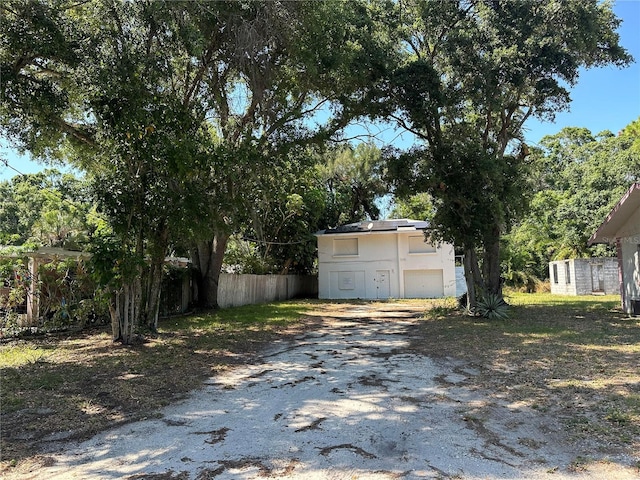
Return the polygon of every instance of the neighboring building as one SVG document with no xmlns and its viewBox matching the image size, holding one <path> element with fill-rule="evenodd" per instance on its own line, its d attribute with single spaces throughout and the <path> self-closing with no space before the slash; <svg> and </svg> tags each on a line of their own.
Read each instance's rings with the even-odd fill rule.
<svg viewBox="0 0 640 480">
<path fill-rule="evenodd" d="M 456 275 L 453 245 L 445 243 L 434 244 L 425 242 L 424 231 L 429 228 L 428 222 L 403 219 L 399 220 L 367 221 L 325 230 L 316 233 L 318 241 L 318 275 L 319 299 L 375 299 L 398 298 L 435 298 L 456 295 Z"/>
<path fill-rule="evenodd" d="M 549 262 L 549 275 L 552 294 L 577 295 L 602 294 L 619 294 L 618 262 L 616 258 L 581 258 Z"/>
<path fill-rule="evenodd" d="M 626 313 L 640 315 L 640 183 L 635 183 L 630 187 L 589 240 L 589 245 L 604 243 L 616 246 L 617 252 L 620 288 L 622 307 Z"/>
</svg>

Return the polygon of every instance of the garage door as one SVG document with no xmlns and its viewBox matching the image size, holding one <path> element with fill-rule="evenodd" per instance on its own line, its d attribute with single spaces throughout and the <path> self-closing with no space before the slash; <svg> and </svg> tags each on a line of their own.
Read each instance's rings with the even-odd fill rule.
<svg viewBox="0 0 640 480">
<path fill-rule="evenodd" d="M 444 296 L 443 273 L 442 269 L 432 270 L 404 270 L 404 284 L 405 298 L 438 298 Z"/>
</svg>

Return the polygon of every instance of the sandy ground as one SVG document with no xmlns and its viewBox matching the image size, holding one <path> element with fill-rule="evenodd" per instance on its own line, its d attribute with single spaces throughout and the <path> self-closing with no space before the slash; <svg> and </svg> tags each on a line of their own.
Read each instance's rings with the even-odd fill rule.
<svg viewBox="0 0 640 480">
<path fill-rule="evenodd" d="M 469 380 L 479 372 L 453 359 L 430 359 L 409 348 L 417 313 L 406 308 L 374 313 L 368 305 L 353 305 L 323 320 L 319 327 L 292 340 L 274 343 L 256 364 L 235 368 L 212 379 L 185 401 L 164 410 L 161 418 L 132 423 L 96 436 L 85 443 L 61 445 L 37 470 L 22 474 L 19 478 L 75 479 L 249 479 L 274 478 L 297 479 L 385 479 L 456 478 L 465 479 L 568 478 L 638 478 L 638 471 L 618 465 L 615 461 L 595 464 L 576 472 L 575 459 L 589 453 L 576 451 L 563 437 L 563 427 L 536 412 L 470 387 Z"/>
</svg>

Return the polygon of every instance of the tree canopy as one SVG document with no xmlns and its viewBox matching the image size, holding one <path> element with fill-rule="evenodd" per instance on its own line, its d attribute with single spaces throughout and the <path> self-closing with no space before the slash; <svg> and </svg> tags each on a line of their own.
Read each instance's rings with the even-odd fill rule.
<svg viewBox="0 0 640 480">
<path fill-rule="evenodd" d="M 89 173 L 101 211 L 108 216 L 113 227 L 95 253 L 105 253 L 106 275 L 114 292 L 114 336 L 130 342 L 137 322 L 156 328 L 162 262 L 171 242 L 190 243 L 195 266 L 200 271 L 199 296 L 206 306 L 216 306 L 217 279 L 228 236 L 241 228 L 247 205 L 260 206 L 251 201 L 291 161 L 290 151 L 325 140 L 347 124 L 351 114 L 339 100 L 365 88 L 370 62 L 359 61 L 367 54 L 362 46 L 379 42 L 367 27 L 371 6 L 363 2 L 318 1 L 306 2 L 202 1 L 138 2 L 44 0 L 31 2 L 7 1 L 1 6 L 8 30 L 0 45 L 0 73 L 3 79 L 0 107 L 0 125 L 19 147 L 46 159 L 68 159 Z M 117 272 L 112 269 L 125 264 L 138 266 Z"/>
<path fill-rule="evenodd" d="M 531 288 L 534 280 L 542 280 L 548 277 L 548 261 L 555 260 L 616 254 L 602 246 L 589 247 L 587 241 L 632 182 L 640 181 L 640 152 L 637 148 L 638 139 L 632 132 L 638 121 L 636 120 L 616 135 L 606 130 L 595 135 L 585 128 L 567 127 L 556 134 L 544 137 L 540 143 L 540 148 L 533 149 L 531 154 L 533 194 L 530 209 L 518 222 L 514 229 L 507 237 L 503 259 L 508 279 L 516 285 L 527 284 Z"/>
<path fill-rule="evenodd" d="M 435 212 L 432 221 L 442 237 L 464 248 L 470 300 L 473 306 L 474 292 L 500 294 L 499 239 L 526 209 L 529 147 L 523 142 L 523 126 L 530 116 L 551 120 L 555 112 L 566 109 L 571 101 L 567 87 L 576 83 L 580 68 L 612 64 L 623 67 L 632 59 L 619 44 L 616 29 L 619 23 L 608 3 L 589 1 L 504 2 L 498 1 L 439 1 L 415 0 L 398 4 L 399 14 L 406 19 L 398 28 L 403 60 L 391 74 L 388 86 L 380 91 L 379 112 L 413 133 L 422 143 L 407 152 L 389 152 L 390 172 L 399 195 L 426 192 L 434 199 Z M 476 258 L 476 248 L 481 252 L 480 264 Z"/>
<path fill-rule="evenodd" d="M 309 243 L 296 243 L 303 230 L 379 216 L 377 200 L 388 192 L 388 181 L 398 197 L 427 194 L 430 202 L 407 203 L 413 211 L 422 204 L 439 236 L 464 248 L 470 292 L 500 293 L 500 239 L 524 212 L 535 183 L 570 182 L 554 176 L 559 169 L 581 167 L 567 157 L 573 153 L 550 144 L 547 162 L 532 164 L 521 132 L 528 117 L 547 119 L 570 104 L 569 87 L 577 81 L 580 68 L 607 65 L 624 66 L 631 60 L 615 33 L 619 22 L 608 3 L 595 0 L 540 1 L 448 0 L 335 0 L 284 2 L 256 1 L 135 1 L 6 0 L 0 6 L 4 18 L 0 40 L 0 129 L 18 147 L 46 160 L 68 162 L 85 172 L 100 213 L 108 219 L 111 228 L 95 230 L 92 240 L 96 265 L 110 293 L 114 337 L 129 343 L 139 323 L 156 328 L 162 263 L 170 248 L 190 253 L 194 265 L 200 306 L 216 307 L 218 277 L 229 237 L 254 239 L 263 263 L 308 271 L 311 255 Z M 341 132 L 352 120 L 363 117 L 394 122 L 419 139 L 410 151 L 378 150 L 369 145 L 335 147 Z M 71 199 L 51 196 L 39 204 L 41 232 L 57 230 L 55 242 L 76 227 L 58 214 L 76 208 Z M 34 220 L 28 228 L 12 224 L 11 239 L 33 233 Z M 593 143 L 583 132 L 576 132 L 577 142 Z M 8 223 L 18 214 L 5 209 L 2 214 Z M 596 166 L 593 172 L 576 172 L 598 181 Z M 634 124 L 626 135 L 633 139 Z"/>
<path fill-rule="evenodd" d="M 90 228 L 91 204 L 88 197 L 89 193 L 86 184 L 71 174 L 63 174 L 55 170 L 46 170 L 40 173 L 16 176 L 12 180 L 0 182 L 0 245 L 9 246 L 19 246 L 29 243 L 39 246 L 63 246 L 79 248 L 81 243 L 86 243 Z"/>
</svg>

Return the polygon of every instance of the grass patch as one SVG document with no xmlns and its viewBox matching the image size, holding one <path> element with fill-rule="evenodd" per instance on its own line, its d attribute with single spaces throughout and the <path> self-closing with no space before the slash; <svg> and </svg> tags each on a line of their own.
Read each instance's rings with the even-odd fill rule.
<svg viewBox="0 0 640 480">
<path fill-rule="evenodd" d="M 0 345 L 2 384 L 1 396 L 2 464 L 5 468 L 33 457 L 52 440 L 80 439 L 125 422 L 157 416 L 160 409 L 200 387 L 204 379 L 230 366 L 254 361 L 260 348 L 272 341 L 312 327 L 325 316 L 352 315 L 359 307 L 339 302 L 299 301 L 227 309 L 160 321 L 159 334 L 134 347 L 113 344 L 106 330 L 15 340 Z M 453 357 L 467 361 L 477 372 L 478 386 L 513 404 L 527 405 L 564 424 L 573 439 L 594 442 L 607 452 L 640 452 L 640 319 L 622 315 L 617 296 L 564 297 L 547 294 L 510 294 L 507 299 L 510 306 L 510 318 L 490 320 L 471 317 L 456 309 L 456 300 L 371 302 L 385 319 L 387 312 L 426 312 L 420 323 L 411 348 L 433 357 Z"/>
<path fill-rule="evenodd" d="M 574 439 L 597 440 L 604 448 L 613 450 L 640 449 L 640 319 L 627 317 L 619 310 L 619 296 L 559 296 L 548 294 L 527 294 L 513 293 L 506 298 L 511 307 L 509 319 L 491 321 L 469 317 L 459 312 L 450 312 L 445 316 L 434 317 L 427 315 L 421 325 L 423 344 L 415 346 L 430 355 L 464 358 L 483 372 L 477 379 L 483 387 L 510 401 L 527 405 L 555 416 L 564 423 Z"/>
<path fill-rule="evenodd" d="M 108 332 L 99 330 L 82 333 L 46 336 L 8 341 L 0 346 L 0 373 L 2 377 L 1 402 L 1 442 L 2 460 L 0 471 L 34 455 L 50 441 L 87 438 L 100 431 L 125 422 L 156 416 L 159 409 L 200 387 L 204 379 L 231 365 L 250 362 L 259 348 L 276 337 L 293 333 L 296 327 L 302 328 L 304 314 L 314 303 L 299 301 L 225 309 L 196 315 L 161 320 L 158 334 L 135 346 L 123 346 L 112 342 Z"/>
<path fill-rule="evenodd" d="M 46 354 L 43 350 L 36 346 L 24 343 L 0 349 L 0 364 L 4 367 L 19 367 L 23 365 L 31 364 L 43 361 L 46 359 Z"/>
</svg>

